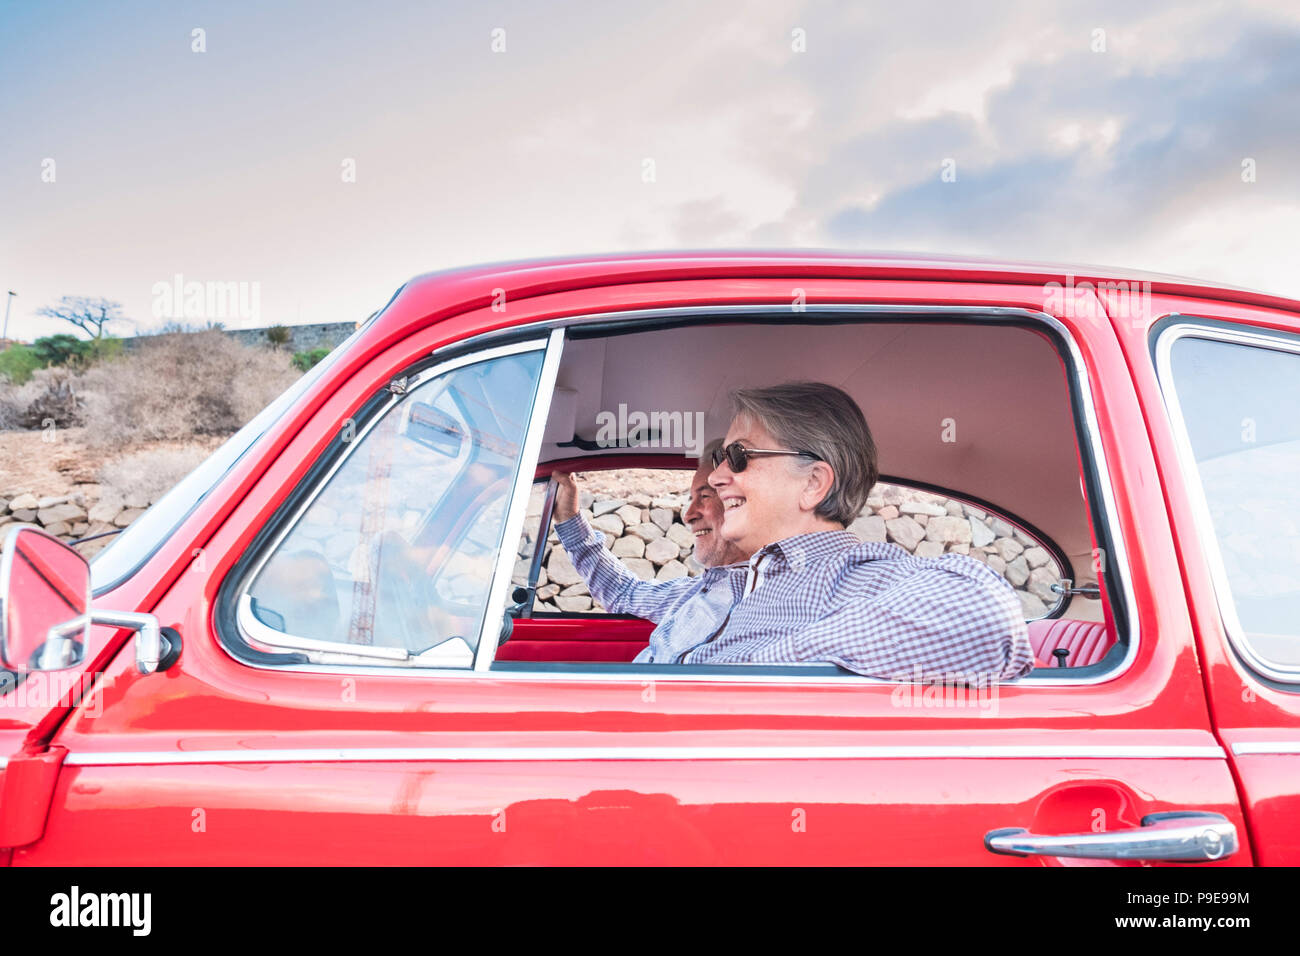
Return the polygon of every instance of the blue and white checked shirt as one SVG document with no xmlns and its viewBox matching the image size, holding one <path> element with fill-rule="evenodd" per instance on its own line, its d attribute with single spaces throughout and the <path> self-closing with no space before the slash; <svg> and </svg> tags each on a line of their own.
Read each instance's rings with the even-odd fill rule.
<svg viewBox="0 0 1300 956">
<path fill-rule="evenodd" d="M 603 535 L 594 533 L 580 517 L 555 527 L 592 594 L 613 612 L 602 589 L 619 582 L 607 596 L 630 612 L 658 623 L 646 660 L 691 663 L 780 663 L 827 660 L 857 673 L 892 680 L 929 680 L 1010 681 L 1032 670 L 1034 659 L 1019 601 L 1013 589 L 1000 575 L 968 556 L 948 554 L 935 558 L 916 558 L 894 544 L 864 543 L 846 529 L 793 536 L 760 549 L 747 564 L 713 569 L 698 578 L 644 583 L 603 548 Z M 720 591 L 733 599 L 729 611 L 708 597 Z"/>
</svg>

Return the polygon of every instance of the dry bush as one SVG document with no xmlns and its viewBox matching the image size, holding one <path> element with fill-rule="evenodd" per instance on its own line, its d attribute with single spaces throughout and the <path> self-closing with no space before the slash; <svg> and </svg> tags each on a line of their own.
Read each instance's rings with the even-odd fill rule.
<svg viewBox="0 0 1300 956">
<path fill-rule="evenodd" d="M 0 429 L 32 429 L 45 427 L 50 424 L 62 427 L 78 424 L 83 403 L 80 381 L 66 368 L 52 367 L 34 370 L 29 381 L 22 385 L 0 384 Z"/>
<path fill-rule="evenodd" d="M 106 463 L 99 471 L 98 477 L 102 490 L 102 500 L 119 501 L 133 507 L 143 507 L 156 501 L 207 457 L 209 450 L 201 446 L 147 449 L 123 456 Z"/>
<path fill-rule="evenodd" d="M 225 434 L 236 431 L 298 378 L 286 353 L 242 345 L 218 330 L 181 335 L 160 335 L 146 340 L 123 358 L 94 367 L 84 374 L 82 386 L 86 402 L 83 417 L 88 439 L 98 444 L 145 440 L 182 440 L 195 436 Z"/>
</svg>

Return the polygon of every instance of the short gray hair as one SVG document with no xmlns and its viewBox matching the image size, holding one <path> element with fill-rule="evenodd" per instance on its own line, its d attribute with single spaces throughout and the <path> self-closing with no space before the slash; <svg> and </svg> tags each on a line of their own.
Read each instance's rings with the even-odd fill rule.
<svg viewBox="0 0 1300 956">
<path fill-rule="evenodd" d="M 831 489 L 815 509 L 817 515 L 848 526 L 859 515 L 879 475 L 876 447 L 865 417 L 856 402 L 843 390 L 825 383 L 797 382 L 764 387 L 737 389 L 731 396 L 736 415 L 745 415 L 759 424 L 787 449 L 812 453 L 830 466 L 834 476 Z"/>
<path fill-rule="evenodd" d="M 717 452 L 719 452 L 723 445 L 723 437 L 718 437 L 708 442 L 704 447 L 701 453 L 697 469 L 707 461 L 712 466 Z"/>
</svg>

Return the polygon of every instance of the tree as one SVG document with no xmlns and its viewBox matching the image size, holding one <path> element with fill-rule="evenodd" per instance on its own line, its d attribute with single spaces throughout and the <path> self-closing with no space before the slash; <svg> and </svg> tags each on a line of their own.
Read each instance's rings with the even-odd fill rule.
<svg viewBox="0 0 1300 956">
<path fill-rule="evenodd" d="M 105 326 L 109 323 L 123 320 L 120 303 L 99 297 L 71 296 L 62 296 L 57 305 L 43 307 L 37 310 L 37 314 L 47 317 L 66 321 L 90 335 L 94 340 L 104 336 Z"/>
<path fill-rule="evenodd" d="M 291 337 L 291 331 L 285 325 L 276 325 L 267 329 L 265 335 L 274 348 L 280 348 L 288 343 Z"/>
<path fill-rule="evenodd" d="M 61 333 L 55 335 L 39 338 L 32 344 L 32 349 L 44 366 L 56 366 L 75 365 L 87 358 L 93 349 L 91 343 L 80 339 L 71 334 Z"/>
</svg>

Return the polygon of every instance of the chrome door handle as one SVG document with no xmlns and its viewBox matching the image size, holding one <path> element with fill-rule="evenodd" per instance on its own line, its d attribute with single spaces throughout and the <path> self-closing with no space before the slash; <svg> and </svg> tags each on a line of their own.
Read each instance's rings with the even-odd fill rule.
<svg viewBox="0 0 1300 956">
<path fill-rule="evenodd" d="M 991 830 L 985 837 L 985 846 L 991 853 L 1019 856 L 1039 855 L 1112 860 L 1161 860 L 1195 862 L 1213 861 L 1232 855 L 1239 847 L 1235 825 L 1220 814 L 1202 811 L 1157 812 L 1143 817 L 1139 828 L 1127 830 L 1065 835 L 1035 835 L 1023 828 L 1006 828 Z"/>
</svg>

